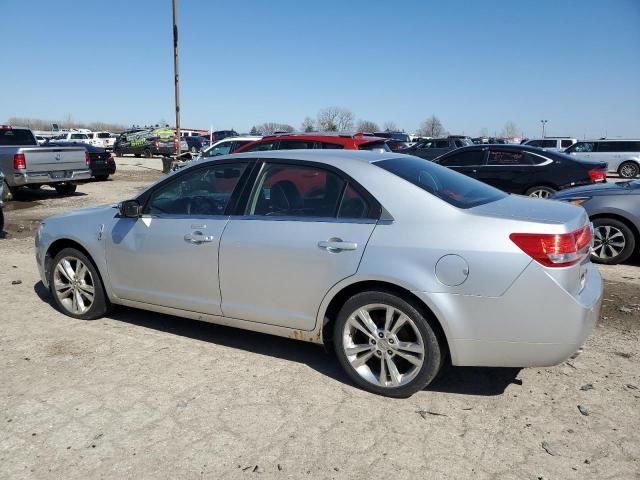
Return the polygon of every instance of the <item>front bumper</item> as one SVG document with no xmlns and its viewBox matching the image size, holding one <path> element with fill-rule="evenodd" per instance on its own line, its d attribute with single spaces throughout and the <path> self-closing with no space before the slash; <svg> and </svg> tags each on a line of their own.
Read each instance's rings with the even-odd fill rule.
<svg viewBox="0 0 640 480">
<path fill-rule="evenodd" d="M 86 180 L 91 179 L 91 171 L 87 169 L 85 170 L 69 170 L 61 172 L 34 172 L 14 173 L 11 186 L 21 186 L 33 184 L 53 184 Z"/>
<path fill-rule="evenodd" d="M 549 366 L 559 364 L 574 355 L 582 346 L 599 318 L 603 294 L 603 281 L 595 265 L 589 264 L 585 276 L 584 288 L 578 295 L 572 295 L 564 289 L 536 263 L 532 262 L 506 293 L 499 297 L 485 297 L 445 294 L 423 294 L 427 304 L 435 303 L 438 316 L 447 323 L 443 325 L 449 344 L 452 364 L 462 366 L 518 367 Z"/>
</svg>

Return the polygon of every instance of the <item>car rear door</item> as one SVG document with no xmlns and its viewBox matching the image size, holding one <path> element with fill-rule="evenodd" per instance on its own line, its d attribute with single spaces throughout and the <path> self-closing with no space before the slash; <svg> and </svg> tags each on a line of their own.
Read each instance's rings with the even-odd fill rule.
<svg viewBox="0 0 640 480">
<path fill-rule="evenodd" d="M 148 194 L 142 218 L 118 218 L 106 237 L 106 255 L 109 277 L 115 294 L 122 299 L 177 309 L 208 314 L 220 315 L 220 295 L 218 275 L 218 250 L 222 233 L 228 221 L 227 209 L 231 206 L 248 173 L 248 162 L 219 162 L 198 167 L 192 167 L 172 176 L 169 180 L 160 184 Z"/>
<path fill-rule="evenodd" d="M 232 217 L 224 232 L 220 248 L 220 281 L 223 316 L 309 331 L 315 327 L 318 308 L 323 298 L 332 286 L 355 273 L 380 211 L 377 202 L 357 185 L 338 171 L 329 167 L 308 162 L 274 160 L 266 162 L 255 176 L 255 184 L 240 215 Z"/>
<path fill-rule="evenodd" d="M 475 178 L 508 193 L 524 194 L 528 186 L 531 186 L 531 175 L 534 173 L 531 158 L 525 151 L 521 150 L 502 149 L 493 147 L 488 150 L 486 165 Z"/>
</svg>

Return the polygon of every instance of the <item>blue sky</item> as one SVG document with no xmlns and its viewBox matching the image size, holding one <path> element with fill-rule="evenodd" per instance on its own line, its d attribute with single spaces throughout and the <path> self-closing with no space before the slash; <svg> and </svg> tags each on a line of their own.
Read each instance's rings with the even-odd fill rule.
<svg viewBox="0 0 640 480">
<path fill-rule="evenodd" d="M 203 0 L 179 0 L 182 124 L 188 127 L 249 129 L 251 125 L 269 121 L 288 123 L 298 128 L 305 115 L 314 117 L 321 108 L 334 105 L 350 108 L 358 119 L 393 122 L 411 132 L 429 115 L 436 114 L 450 132 L 477 135 L 482 128 L 499 133 L 506 121 L 512 121 L 528 136 L 540 135 L 540 119 L 548 119 L 548 135 L 595 136 L 640 136 L 640 0 L 405 1 L 385 2 L 357 1 L 271 1 L 215 2 Z M 2 7 L 3 54 L 0 81 L 0 122 L 12 116 L 62 119 L 69 113 L 77 120 L 144 124 L 173 119 L 171 0 L 57 0 L 4 1 Z"/>
</svg>

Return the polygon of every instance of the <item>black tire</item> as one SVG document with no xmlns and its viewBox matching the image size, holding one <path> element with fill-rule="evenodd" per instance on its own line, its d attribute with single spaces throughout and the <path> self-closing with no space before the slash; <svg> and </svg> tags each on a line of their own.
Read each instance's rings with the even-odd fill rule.
<svg viewBox="0 0 640 480">
<path fill-rule="evenodd" d="M 133 155 L 137 158 L 140 158 L 141 156 L 141 154 L 137 153 Z"/>
<path fill-rule="evenodd" d="M 616 219 L 603 217 L 593 220 L 594 232 L 594 246 L 591 257 L 592 262 L 611 265 L 622 263 L 629 259 L 634 252 L 636 247 L 636 239 L 632 230 L 624 223 Z M 609 238 L 610 247 L 603 241 L 607 231 L 608 226 Z M 620 236 L 623 236 L 624 247 L 619 250 L 615 247 L 620 244 Z M 613 255 L 614 251 L 618 253 Z"/>
<path fill-rule="evenodd" d="M 629 179 L 634 178 L 640 174 L 640 166 L 636 162 L 630 161 L 626 161 L 619 166 L 618 173 L 621 177 Z"/>
<path fill-rule="evenodd" d="M 124 153 L 119 150 L 114 150 L 113 153 L 114 156 L 117 157 L 123 157 L 124 155 Z"/>
<path fill-rule="evenodd" d="M 69 195 L 74 194 L 77 188 L 77 185 L 69 183 L 63 183 L 59 184 L 53 185 L 57 193 L 63 195 Z"/>
<path fill-rule="evenodd" d="M 3 210 L 1 206 L 0 209 L 0 238 L 2 238 L 2 233 L 4 230 L 4 223 L 5 223 Z"/>
<path fill-rule="evenodd" d="M 102 317 L 111 311 L 112 305 L 105 293 L 103 284 L 100 276 L 92 260 L 78 249 L 72 248 L 65 248 L 56 255 L 52 262 L 48 280 L 51 294 L 55 305 L 58 310 L 68 316 L 75 318 L 87 320 L 97 319 Z M 86 265 L 90 273 L 94 292 L 93 302 L 86 312 L 79 314 L 73 313 L 63 304 L 55 290 L 54 284 L 55 278 L 55 272 L 58 265 L 64 258 L 73 258 L 79 260 Z"/>
<path fill-rule="evenodd" d="M 525 193 L 525 195 L 536 198 L 548 198 L 555 194 L 556 190 L 550 187 L 546 186 L 535 186 L 528 189 Z"/>
<path fill-rule="evenodd" d="M 145 149 L 143 153 L 145 158 L 152 158 L 153 156 L 153 155 L 150 149 Z"/>
<path fill-rule="evenodd" d="M 4 183 L 3 187 L 2 196 L 2 200 L 3 202 L 7 202 L 13 200 L 14 196 L 14 191 L 7 185 L 6 180 L 2 182 Z"/>
<path fill-rule="evenodd" d="M 333 339 L 336 355 L 342 367 L 354 383 L 363 389 L 372 393 L 395 398 L 405 398 L 423 389 L 434 380 L 443 365 L 445 353 L 441 347 L 435 330 L 432 324 L 433 320 L 421 312 L 420 308 L 391 292 L 383 290 L 358 293 L 346 301 L 339 313 L 334 325 Z M 423 343 L 425 352 L 423 362 L 414 377 L 408 383 L 396 387 L 377 385 L 364 379 L 351 364 L 345 351 L 343 333 L 347 322 L 352 314 L 364 306 L 373 304 L 390 306 L 403 313 L 411 319 L 419 332 Z"/>
<path fill-rule="evenodd" d="M 30 184 L 26 186 L 31 190 L 40 190 L 42 186 L 41 184 Z"/>
<path fill-rule="evenodd" d="M 95 178 L 98 181 L 106 181 L 109 177 L 109 175 L 107 174 L 105 175 L 96 175 Z"/>
</svg>

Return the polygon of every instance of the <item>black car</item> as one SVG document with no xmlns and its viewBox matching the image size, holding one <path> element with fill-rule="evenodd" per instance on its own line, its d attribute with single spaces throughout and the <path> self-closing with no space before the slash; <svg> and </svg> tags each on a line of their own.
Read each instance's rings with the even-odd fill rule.
<svg viewBox="0 0 640 480">
<path fill-rule="evenodd" d="M 185 136 L 184 139 L 187 143 L 190 152 L 195 153 L 199 152 L 209 146 L 209 138 L 204 136 Z"/>
<path fill-rule="evenodd" d="M 422 140 L 412 146 L 402 150 L 401 153 L 417 156 L 428 160 L 432 160 L 450 151 L 463 147 L 473 145 L 472 141 L 469 137 L 461 136 L 450 136 L 445 138 L 432 139 Z"/>
<path fill-rule="evenodd" d="M 113 156 L 103 148 L 93 146 L 88 144 L 76 142 L 47 142 L 44 146 L 83 146 L 89 156 L 89 164 L 91 172 L 91 176 L 98 180 L 106 180 L 108 177 L 116 172 L 116 164 Z"/>
<path fill-rule="evenodd" d="M 594 226 L 594 245 L 592 251 L 592 260 L 599 263 L 610 264 L 617 264 L 625 261 L 640 250 L 640 180 L 633 180 L 574 188 L 565 190 L 556 194 L 552 198 L 582 206 L 587 212 Z"/>
<path fill-rule="evenodd" d="M 437 163 L 510 193 L 546 198 L 563 189 L 599 182 L 606 181 L 607 169 L 607 162 L 596 162 L 577 159 L 563 153 L 543 150 L 538 148 L 519 145 L 477 145 L 458 149 L 433 160 Z"/>
<path fill-rule="evenodd" d="M 218 131 L 214 131 L 212 134 L 212 139 L 213 143 L 214 143 L 225 138 L 239 136 L 239 134 L 234 130 L 222 130 Z"/>
</svg>

